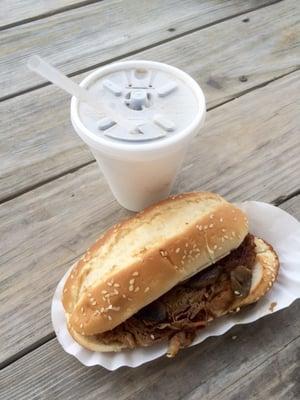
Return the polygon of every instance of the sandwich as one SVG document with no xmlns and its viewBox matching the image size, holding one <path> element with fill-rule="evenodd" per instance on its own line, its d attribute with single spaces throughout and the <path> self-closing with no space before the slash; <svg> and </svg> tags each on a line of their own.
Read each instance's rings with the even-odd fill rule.
<svg viewBox="0 0 300 400">
<path fill-rule="evenodd" d="M 204 329 L 210 322 L 223 315 L 239 312 L 244 308 L 258 301 L 270 290 L 278 275 L 279 261 L 276 252 L 263 238 L 256 237 L 249 232 L 248 218 L 243 211 L 217 194 L 204 192 L 194 192 L 170 197 L 113 226 L 96 241 L 72 268 L 64 285 L 62 299 L 69 331 L 74 340 L 87 349 L 98 352 L 117 351 L 151 346 L 163 341 L 168 344 L 167 356 L 174 357 L 180 349 L 191 345 L 199 329 Z"/>
</svg>

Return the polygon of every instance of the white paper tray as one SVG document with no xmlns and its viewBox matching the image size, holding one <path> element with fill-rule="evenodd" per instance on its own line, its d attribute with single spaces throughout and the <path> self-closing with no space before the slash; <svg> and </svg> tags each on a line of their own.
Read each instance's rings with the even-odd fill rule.
<svg viewBox="0 0 300 400">
<path fill-rule="evenodd" d="M 278 254 L 280 262 L 280 268 L 278 280 L 268 294 L 258 302 L 256 306 L 251 309 L 217 319 L 204 329 L 199 332 L 192 346 L 200 343 L 208 337 L 222 335 L 235 325 L 249 323 L 271 313 L 271 303 L 276 303 L 273 313 L 288 306 L 296 299 L 300 297 L 300 223 L 293 217 L 281 209 L 265 203 L 250 201 L 237 205 L 248 214 L 250 225 L 249 231 L 255 235 L 264 239 L 272 245 Z M 73 355 L 82 363 L 87 366 L 99 365 L 110 370 L 114 370 L 122 366 L 136 367 L 164 355 L 167 349 L 166 344 L 161 344 L 146 348 L 140 348 L 133 350 L 123 351 L 119 353 L 98 353 L 87 350 L 74 341 L 67 329 L 64 311 L 61 301 L 62 290 L 69 271 L 68 271 L 59 283 L 57 287 L 53 298 L 51 312 L 53 326 L 59 342 L 66 352 Z"/>
</svg>

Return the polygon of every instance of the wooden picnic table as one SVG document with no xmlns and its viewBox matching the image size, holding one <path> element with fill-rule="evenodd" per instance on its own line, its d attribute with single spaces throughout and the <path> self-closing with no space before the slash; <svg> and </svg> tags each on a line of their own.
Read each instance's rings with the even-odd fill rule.
<svg viewBox="0 0 300 400">
<path fill-rule="evenodd" d="M 206 95 L 208 111 L 205 127 L 190 146 L 185 163 L 177 179 L 173 192 L 200 190 L 216 191 L 233 201 L 254 199 L 273 203 L 300 219 L 300 5 L 298 0 L 275 1 L 271 0 L 151 0 L 43 0 L 2 0 L 0 18 L 0 117 L 1 121 L 0 218 L 0 338 L 1 346 L 0 399 L 173 399 L 195 400 L 200 399 L 300 399 L 300 301 L 285 309 L 248 325 L 237 326 L 222 336 L 210 338 L 201 344 L 183 351 L 174 359 L 161 358 L 135 369 L 124 367 L 112 373 L 101 367 L 87 368 L 62 350 L 55 337 L 50 318 L 50 304 L 56 284 L 70 266 L 99 235 L 103 230 L 129 214 L 114 199 L 90 151 L 74 132 L 69 119 L 69 96 L 29 71 L 25 65 L 27 56 L 39 53 L 78 82 L 97 67 L 121 59 L 150 59 L 168 63 L 183 69 L 199 82 Z"/>
</svg>

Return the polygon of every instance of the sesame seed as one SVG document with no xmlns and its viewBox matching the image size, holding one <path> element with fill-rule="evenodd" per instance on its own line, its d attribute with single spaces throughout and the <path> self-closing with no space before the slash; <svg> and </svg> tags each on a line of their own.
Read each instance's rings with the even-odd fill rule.
<svg viewBox="0 0 300 400">
<path fill-rule="evenodd" d="M 226 235 L 224 235 L 225 240 L 226 239 L 228 239 L 230 238 Z"/>
<path fill-rule="evenodd" d="M 115 282 L 113 286 L 116 287 L 120 287 L 120 284 L 116 283 Z"/>
<path fill-rule="evenodd" d="M 139 271 L 138 273 L 137 271 L 133 273 L 132 276 L 138 276 L 139 275 Z"/>
<path fill-rule="evenodd" d="M 112 307 L 112 310 L 115 311 L 119 311 L 120 309 L 120 307 L 118 306 L 114 307 Z"/>
<path fill-rule="evenodd" d="M 204 226 L 205 231 L 208 227 L 208 225 L 204 225 Z"/>
<path fill-rule="evenodd" d="M 83 332 L 80 333 L 82 334 L 80 335 L 85 336 L 85 333 Z"/>
<path fill-rule="evenodd" d="M 272 282 L 269 282 L 268 286 L 269 285 L 270 288 L 272 286 Z"/>
<path fill-rule="evenodd" d="M 234 290 L 234 294 L 239 296 L 240 294 L 240 292 L 236 290 L 235 292 Z"/>
<path fill-rule="evenodd" d="M 174 251 L 177 253 L 181 252 L 180 251 L 180 248 L 178 248 Z"/>
<path fill-rule="evenodd" d="M 113 306 L 111 304 L 106 308 L 108 309 L 112 309 Z"/>
<path fill-rule="evenodd" d="M 81 322 L 80 326 L 81 330 L 83 328 L 83 324 Z"/>
<path fill-rule="evenodd" d="M 118 289 L 117 291 L 116 289 L 114 292 L 115 295 L 118 295 L 119 293 Z"/>
<path fill-rule="evenodd" d="M 210 217 L 210 219 L 213 219 L 214 218 L 214 214 L 211 214 Z"/>
<path fill-rule="evenodd" d="M 234 335 L 233 337 L 232 335 L 232 340 L 234 340 L 238 337 Z"/>
<path fill-rule="evenodd" d="M 218 250 L 222 250 L 222 247 L 219 247 Z"/>
<path fill-rule="evenodd" d="M 232 232 L 232 236 L 235 237 L 236 235 L 236 234 L 233 230 Z"/>
<path fill-rule="evenodd" d="M 126 298 L 126 295 L 124 294 L 121 295 L 123 296 L 121 297 Z"/>
<path fill-rule="evenodd" d="M 186 257 L 186 255 L 183 255 L 182 259 L 183 261 Z"/>
<path fill-rule="evenodd" d="M 215 245 L 214 244 L 213 249 L 217 249 L 217 247 L 219 246 Z"/>
<path fill-rule="evenodd" d="M 151 333 L 150 337 L 153 341 L 155 338 L 156 337 L 152 334 Z"/>
<path fill-rule="evenodd" d="M 90 299 L 92 297 L 91 293 L 87 293 L 87 295 Z"/>
<path fill-rule="evenodd" d="M 209 228 L 212 228 L 213 226 L 213 224 L 211 224 L 210 223 Z"/>
<path fill-rule="evenodd" d="M 225 234 L 226 230 L 225 228 L 224 228 L 222 228 L 222 232 L 224 232 Z"/>
<path fill-rule="evenodd" d="M 65 294 L 67 292 L 67 288 L 65 288 L 64 291 Z"/>
<path fill-rule="evenodd" d="M 108 293 L 107 290 L 102 290 L 101 293 L 103 294 L 107 294 Z"/>
<path fill-rule="evenodd" d="M 135 292 L 137 292 L 141 289 L 137 286 L 134 291 Z"/>
<path fill-rule="evenodd" d="M 112 282 L 107 282 L 107 285 L 111 287 L 112 286 Z"/>
<path fill-rule="evenodd" d="M 131 293 L 134 289 L 134 286 L 132 285 L 129 286 L 129 290 Z"/>
<path fill-rule="evenodd" d="M 71 279 L 75 278 L 74 277 L 73 273 L 72 275 L 71 273 Z"/>
<path fill-rule="evenodd" d="M 104 307 L 101 307 L 100 312 L 103 313 L 105 311 Z"/>
<path fill-rule="evenodd" d="M 133 279 L 130 279 L 129 282 L 130 285 L 133 285 L 135 281 L 134 277 Z"/>
<path fill-rule="evenodd" d="M 84 308 L 82 306 L 81 309 L 80 309 L 82 313 L 84 312 Z"/>
<path fill-rule="evenodd" d="M 94 300 L 91 304 L 94 306 L 97 304 L 96 300 L 95 302 Z"/>
<path fill-rule="evenodd" d="M 149 291 L 151 289 L 148 287 L 146 287 L 144 291 L 145 293 Z"/>
<path fill-rule="evenodd" d="M 201 224 L 198 229 L 199 229 L 200 232 L 203 228 Z"/>
<path fill-rule="evenodd" d="M 105 298 L 111 297 L 109 296 L 112 294 L 108 293 L 104 295 L 104 299 Z"/>
<path fill-rule="evenodd" d="M 187 243 L 186 242 L 185 247 L 188 247 L 190 245 Z"/>
<path fill-rule="evenodd" d="M 222 219 L 221 217 L 219 221 L 222 223 L 223 221 L 223 217 Z"/>
<path fill-rule="evenodd" d="M 111 322 L 112 318 L 110 315 L 109 316 L 108 314 L 108 318 Z"/>
<path fill-rule="evenodd" d="M 240 311 L 240 307 L 237 307 L 235 311 L 238 312 Z"/>
</svg>

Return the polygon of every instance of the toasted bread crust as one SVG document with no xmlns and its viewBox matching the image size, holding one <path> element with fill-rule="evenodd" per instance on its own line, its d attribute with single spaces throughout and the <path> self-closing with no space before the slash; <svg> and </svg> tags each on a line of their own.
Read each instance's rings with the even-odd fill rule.
<svg viewBox="0 0 300 400">
<path fill-rule="evenodd" d="M 248 232 L 248 220 L 243 212 L 217 195 L 205 193 L 188 193 L 171 197 L 116 225 L 106 232 L 85 254 L 73 268 L 65 284 L 63 294 L 63 303 L 71 330 L 83 336 L 109 331 L 181 282 L 227 255 L 232 250 L 239 246 Z M 158 237 L 157 241 L 145 246 L 145 243 L 150 240 L 152 234 Z M 133 240 L 125 246 L 123 242 L 128 239 L 129 234 Z M 123 256 L 122 248 L 129 255 Z"/>
</svg>

